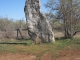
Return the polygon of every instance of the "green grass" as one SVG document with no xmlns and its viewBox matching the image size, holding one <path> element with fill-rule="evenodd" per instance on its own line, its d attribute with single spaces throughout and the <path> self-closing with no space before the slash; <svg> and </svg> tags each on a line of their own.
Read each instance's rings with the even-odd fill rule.
<svg viewBox="0 0 80 60">
<path fill-rule="evenodd" d="M 0 41 L 0 53 L 8 52 L 11 53 L 22 53 L 20 52 L 24 53 L 33 54 L 38 54 L 36 55 L 40 56 L 45 53 L 48 52 L 56 54 L 56 53 L 58 50 L 71 49 L 80 49 L 80 38 L 76 38 L 74 39 L 70 40 L 72 39 L 62 39 L 56 40 L 56 43 L 54 44 L 48 43 L 44 43 L 43 45 L 43 43 L 39 45 L 32 44 L 34 43 L 30 40 L 6 40 Z"/>
</svg>

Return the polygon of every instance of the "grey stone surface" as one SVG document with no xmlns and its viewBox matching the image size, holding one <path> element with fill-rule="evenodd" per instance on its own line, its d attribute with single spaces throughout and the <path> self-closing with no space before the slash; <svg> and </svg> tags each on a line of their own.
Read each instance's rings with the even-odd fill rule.
<svg viewBox="0 0 80 60">
<path fill-rule="evenodd" d="M 36 44 L 41 42 L 45 43 L 46 42 L 50 42 L 55 43 L 54 35 L 51 27 L 46 17 L 40 10 L 40 1 L 38 0 L 26 0 L 25 6 L 24 9 L 26 19 L 27 23 L 27 27 L 28 31 L 29 34 L 32 39 Z"/>
</svg>

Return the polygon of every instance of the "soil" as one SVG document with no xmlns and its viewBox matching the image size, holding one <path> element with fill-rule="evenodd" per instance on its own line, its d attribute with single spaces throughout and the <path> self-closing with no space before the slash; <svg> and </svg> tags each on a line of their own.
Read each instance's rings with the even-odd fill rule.
<svg viewBox="0 0 80 60">
<path fill-rule="evenodd" d="M 47 52 L 40 57 L 40 59 L 37 59 L 39 58 L 35 55 L 30 54 L 26 54 L 22 53 L 23 54 L 19 53 L 12 53 L 14 54 L 10 53 L 0 54 L 0 60 L 80 60 L 80 49 L 74 50 L 70 50 L 66 49 L 68 50 L 59 50 L 57 53 L 55 57 L 50 53 L 47 53 Z"/>
<path fill-rule="evenodd" d="M 66 49 L 68 50 L 62 50 L 58 51 L 57 55 L 58 55 L 57 59 L 55 60 L 80 60 L 80 49 L 74 50 L 70 50 Z"/>
<path fill-rule="evenodd" d="M 17 53 L 19 54 L 12 54 L 8 53 L 6 54 L 1 54 L 0 56 L 0 60 L 36 60 L 36 56 L 32 55 L 28 55 L 24 54 L 25 55 L 21 54 Z"/>
</svg>

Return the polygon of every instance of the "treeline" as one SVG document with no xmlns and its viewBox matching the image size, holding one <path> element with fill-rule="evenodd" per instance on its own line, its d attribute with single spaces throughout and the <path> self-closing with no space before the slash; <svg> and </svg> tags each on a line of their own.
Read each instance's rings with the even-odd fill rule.
<svg viewBox="0 0 80 60">
<path fill-rule="evenodd" d="M 26 22 L 22 19 L 18 20 L 10 19 L 2 17 L 0 17 L 0 37 L 6 37 L 7 38 L 11 37 L 12 33 L 13 35 L 15 30 L 16 32 L 16 29 L 20 29 L 18 28 L 22 29 L 26 29 Z"/>
</svg>

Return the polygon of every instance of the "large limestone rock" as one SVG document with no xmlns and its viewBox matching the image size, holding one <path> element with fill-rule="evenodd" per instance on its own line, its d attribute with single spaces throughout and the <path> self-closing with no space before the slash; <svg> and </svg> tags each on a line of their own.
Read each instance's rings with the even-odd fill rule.
<svg viewBox="0 0 80 60">
<path fill-rule="evenodd" d="M 44 42 L 42 43 L 46 42 L 50 42 L 55 43 L 54 35 L 51 27 L 46 17 L 40 10 L 40 1 L 38 0 L 26 0 L 25 6 L 24 9 L 25 14 L 27 22 L 27 26 L 28 32 L 30 36 L 35 43 L 37 43 Z"/>
</svg>

